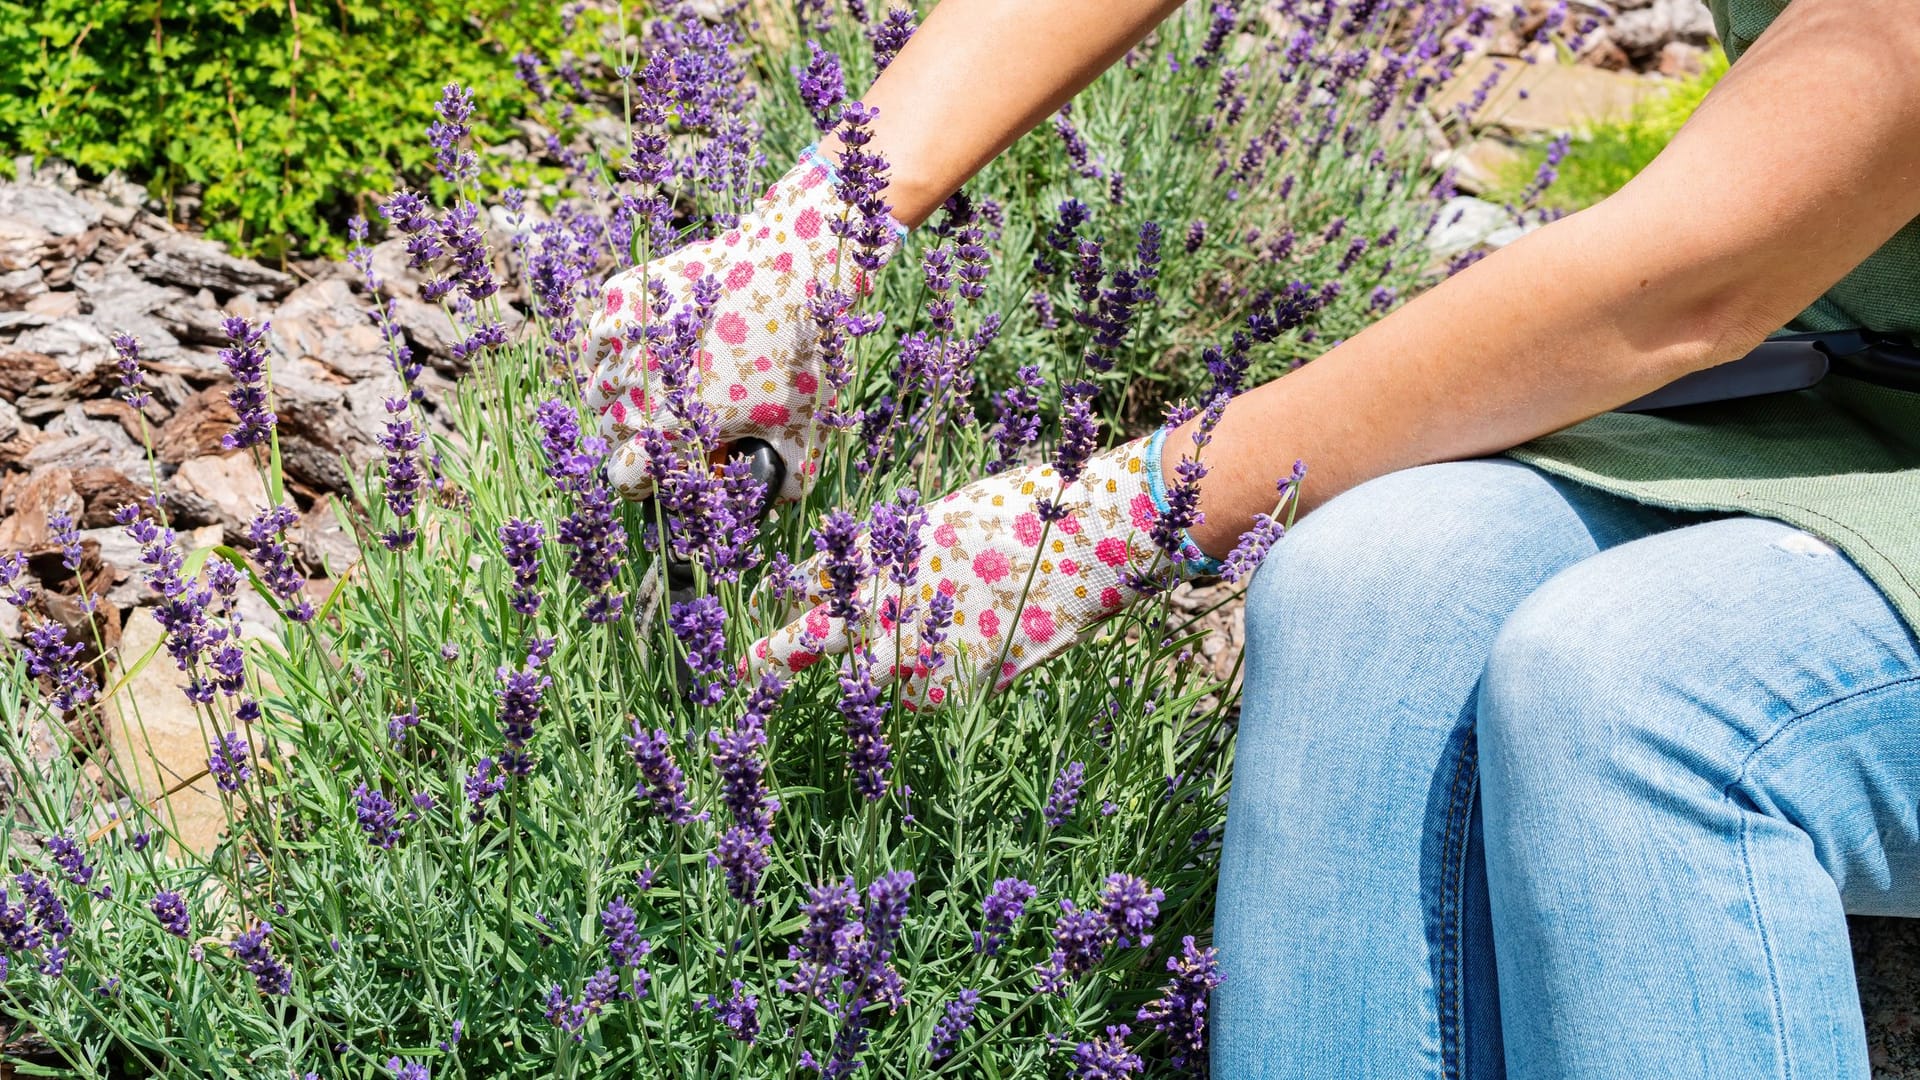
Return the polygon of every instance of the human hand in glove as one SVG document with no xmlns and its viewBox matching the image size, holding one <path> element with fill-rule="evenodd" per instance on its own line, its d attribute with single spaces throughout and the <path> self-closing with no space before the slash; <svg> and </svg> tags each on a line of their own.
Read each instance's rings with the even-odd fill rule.
<svg viewBox="0 0 1920 1080">
<path fill-rule="evenodd" d="M 977 481 L 922 509 L 908 500 L 876 507 L 867 536 L 850 516 L 836 511 L 814 535 L 820 553 L 796 571 L 797 617 L 749 648 L 748 667 L 800 671 L 823 658 L 861 647 L 871 650 L 876 681 L 902 680 L 909 705 L 940 704 L 959 688 L 1003 690 L 1014 678 L 1087 637 L 1094 626 L 1183 575 L 1216 569 L 1179 529 L 1164 525 L 1156 435 L 1092 456 L 1077 480 L 1065 486 L 1053 464 L 1042 464 Z M 1168 558 L 1162 545 L 1182 554 L 1179 562 Z"/>
<path fill-rule="evenodd" d="M 588 361 L 595 373 L 585 389 L 586 402 L 600 416 L 600 430 L 611 446 L 606 462 L 610 482 L 625 498 L 640 499 L 652 493 L 641 432 L 673 423 L 664 411 L 657 356 L 648 355 L 639 328 L 663 321 L 691 302 L 697 284 L 709 279 L 719 290 L 696 361 L 697 380 L 690 393 L 714 415 L 721 447 L 750 436 L 769 442 L 787 465 L 781 499 L 800 499 L 818 476 L 821 432 L 815 414 L 832 400 L 809 303 L 819 288 L 856 298 L 870 288 L 865 272 L 855 267 L 833 223 L 860 217 L 836 192 L 834 169 L 817 151 L 809 151 L 793 169 L 772 185 L 734 229 L 608 279 L 599 310 L 587 323 Z M 886 240 L 876 255 L 890 257 L 904 231 L 889 219 Z"/>
</svg>

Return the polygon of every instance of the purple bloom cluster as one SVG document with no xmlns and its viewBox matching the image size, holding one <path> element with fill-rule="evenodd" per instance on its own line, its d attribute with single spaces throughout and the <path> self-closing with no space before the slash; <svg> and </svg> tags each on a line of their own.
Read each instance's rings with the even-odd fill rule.
<svg viewBox="0 0 1920 1080">
<path fill-rule="evenodd" d="M 370 845 L 381 850 L 391 850 L 401 837 L 395 805 L 380 791 L 362 782 L 354 789 L 355 810 L 359 828 L 365 834 Z"/>
<path fill-rule="evenodd" d="M 584 982 L 579 999 L 570 1001 L 559 983 L 550 987 L 546 1001 L 546 1018 L 555 1026 L 571 1034 L 576 1042 L 583 1041 L 583 1033 L 590 1019 L 603 1013 L 608 1004 L 644 995 L 645 990 L 636 977 L 635 991 L 629 992 L 616 972 L 610 967 L 602 967 Z"/>
<path fill-rule="evenodd" d="M 792 71 L 798 83 L 800 99 L 810 112 L 819 131 L 824 132 L 831 131 L 839 117 L 839 108 L 845 99 L 845 82 L 839 55 L 820 46 L 818 42 L 809 40 L 807 44 L 811 58 L 805 68 Z"/>
<path fill-rule="evenodd" d="M 484 819 L 488 802 L 505 788 L 508 775 L 505 770 L 497 768 L 494 759 L 483 756 L 465 778 L 463 784 L 466 797 L 469 804 L 469 819 L 476 823 Z"/>
<path fill-rule="evenodd" d="M 735 1040 L 749 1044 L 756 1043 L 760 1029 L 757 996 L 745 993 L 743 981 L 736 979 L 731 982 L 731 996 L 724 1000 L 712 995 L 708 996 L 703 1007 L 712 1013 L 728 1030 Z"/>
<path fill-rule="evenodd" d="M 996 459 L 987 466 L 988 474 L 996 474 L 1021 464 L 1026 450 L 1038 438 L 1040 426 L 1040 395 L 1046 384 L 1038 365 L 1022 365 L 1016 373 L 1015 384 L 997 393 L 994 400 L 996 422 L 989 435 L 997 450 Z"/>
<path fill-rule="evenodd" d="M 506 773 L 525 776 L 531 772 L 532 760 L 526 748 L 533 739 L 545 691 L 551 686 L 551 677 L 541 673 L 540 666 L 551 654 L 554 642 L 550 639 L 535 638 L 530 641 L 528 656 L 524 666 L 518 670 L 503 664 L 495 672 L 500 685 L 496 690 L 499 722 L 507 749 L 499 763 Z"/>
<path fill-rule="evenodd" d="M 658 729 L 648 732 L 636 721 L 626 743 L 641 776 L 636 788 L 636 796 L 644 801 L 659 815 L 672 825 L 683 826 L 696 820 L 696 815 L 687 798 L 685 774 L 673 759 L 669 750 L 672 738 L 665 730 Z"/>
<path fill-rule="evenodd" d="M 84 849 L 69 836 L 62 834 L 55 834 L 47 839 L 47 851 L 54 863 L 72 884 L 85 887 L 95 877 L 96 870 L 86 862 Z"/>
<path fill-rule="evenodd" d="M 511 608 L 524 616 L 536 615 L 541 605 L 542 597 L 538 590 L 539 554 L 544 541 L 544 528 L 540 522 L 513 518 L 499 528 L 498 533 L 506 561 L 513 578 Z"/>
<path fill-rule="evenodd" d="M 686 649 L 686 663 L 694 677 L 687 689 L 688 698 L 696 704 L 712 706 L 721 702 L 734 678 L 734 668 L 725 661 L 725 611 L 718 598 L 708 595 L 672 605 L 669 614 L 669 627 Z"/>
<path fill-rule="evenodd" d="M 235 792 L 253 775 L 249 759 L 249 743 L 238 732 L 228 731 L 216 736 L 211 746 L 208 764 L 209 774 L 213 776 L 219 789 L 230 793 Z"/>
<path fill-rule="evenodd" d="M 1044 819 L 1050 828 L 1059 828 L 1070 818 L 1077 806 L 1080 790 L 1084 783 L 1085 775 L 1084 763 L 1075 761 L 1065 766 L 1053 781 L 1048 799 L 1043 811 Z"/>
<path fill-rule="evenodd" d="M 401 551 L 411 546 L 418 533 L 408 522 L 417 504 L 417 497 L 424 478 L 419 466 L 418 452 L 424 441 L 424 433 L 416 427 L 410 414 L 409 400 L 405 397 L 388 399 L 383 403 L 388 416 L 380 443 L 385 453 L 386 472 L 385 499 L 389 510 L 395 518 L 395 525 L 381 536 L 383 545 L 393 551 Z"/>
<path fill-rule="evenodd" d="M 1126 948 L 1136 942 L 1144 948 L 1153 938 L 1147 932 L 1158 915 L 1158 905 L 1165 895 L 1135 876 L 1114 873 L 1108 877 L 1099 910 L 1078 910 L 1070 900 L 1061 900 L 1061 912 L 1053 931 L 1054 947 L 1047 960 L 1034 968 L 1039 976 L 1037 987 L 1043 993 L 1064 994 L 1072 982 L 1101 963 L 1110 947 Z"/>
<path fill-rule="evenodd" d="M 1155 999 L 1139 1009 L 1136 1022 L 1148 1024 L 1168 1038 L 1170 1064 L 1178 1071 L 1201 1068 L 1206 1060 L 1206 1014 L 1211 993 L 1224 979 L 1217 969 L 1217 951 L 1210 947 L 1203 949 L 1197 947 L 1193 936 L 1183 937 L 1181 952 L 1169 958 L 1166 965 L 1172 976 Z"/>
<path fill-rule="evenodd" d="M 1121 1080 L 1142 1072 L 1145 1066 L 1142 1058 L 1128 1047 L 1125 1040 L 1132 1032 L 1128 1026 L 1123 1024 L 1109 1026 L 1104 1037 L 1079 1043 L 1075 1048 L 1073 1056 L 1076 1080 Z"/>
<path fill-rule="evenodd" d="M 639 968 L 641 961 L 652 952 L 651 942 L 639 936 L 636 913 L 622 896 L 617 896 L 601 911 L 601 923 L 609 954 L 616 966 L 623 968 Z M 645 980 L 636 980 L 636 990 Z"/>
<path fill-rule="evenodd" d="M 470 151 L 464 150 L 461 145 L 471 133 L 470 121 L 474 110 L 474 100 L 471 92 L 456 83 L 449 83 L 443 89 L 442 96 L 435 106 L 437 118 L 427 129 L 428 139 L 435 152 L 435 169 L 446 182 L 459 186 L 478 177 L 478 158 Z"/>
<path fill-rule="evenodd" d="M 905 45 L 916 29 L 915 17 L 911 9 L 900 7 L 891 7 L 883 18 L 869 29 L 876 71 L 884 72 Z"/>
<path fill-rule="evenodd" d="M 951 1055 L 960 1036 L 965 1033 L 972 1024 L 980 999 L 979 991 L 964 988 L 947 1005 L 941 1018 L 937 1021 L 928 1046 L 928 1051 L 931 1061 L 937 1064 Z"/>
<path fill-rule="evenodd" d="M 229 947 L 235 959 L 241 962 L 254 977 L 257 988 L 264 994 L 282 996 L 290 994 L 292 989 L 292 979 L 290 970 L 274 956 L 267 939 L 271 932 L 270 924 L 263 922 L 254 928 L 241 933 L 232 940 Z"/>
<path fill-rule="evenodd" d="M 903 1001 L 904 983 L 892 963 L 894 945 L 905 919 L 914 874 L 908 870 L 882 873 L 866 890 L 864 909 L 851 878 L 843 884 L 809 888 L 809 900 L 801 909 L 808 920 L 798 943 L 790 947 L 789 958 L 799 962 L 794 974 L 779 984 L 782 992 L 806 994 L 826 1003 L 841 1019 L 824 1064 L 805 1053 L 800 1064 L 831 1078 L 845 1077 L 861 1067 L 859 1057 L 868 1040 L 869 1008 L 877 1004 L 896 1010 Z"/>
<path fill-rule="evenodd" d="M 611 588 L 619 575 L 628 542 L 599 462 L 607 450 L 605 439 L 580 434 L 577 415 L 571 406 L 555 398 L 540 404 L 535 415 L 541 429 L 548 474 L 559 489 L 573 499 L 573 509 L 559 524 L 555 539 L 571 552 L 570 573 L 589 595 L 585 613 L 590 622 L 607 623 L 619 617 L 625 596 Z"/>
<path fill-rule="evenodd" d="M 264 321 L 257 327 L 244 318 L 236 316 L 225 319 L 222 325 L 230 344 L 218 352 L 235 384 L 226 397 L 238 420 L 234 430 L 223 437 L 222 444 L 229 450 L 248 448 L 264 443 L 271 437 L 277 419 L 268 405 L 266 386 L 266 350 L 264 341 L 270 325 Z"/>
<path fill-rule="evenodd" d="M 303 577 L 294 565 L 290 547 L 286 541 L 286 532 L 300 521 L 294 508 L 282 504 L 262 511 L 249 522 L 246 530 L 254 557 L 261 569 L 261 577 L 268 588 L 282 603 L 282 611 L 291 621 L 303 623 L 311 621 L 315 613 L 312 603 L 305 597 Z"/>
<path fill-rule="evenodd" d="M 879 111 L 854 100 L 842 109 L 837 133 L 844 147 L 835 176 L 835 194 L 850 211 L 845 217 L 831 222 L 832 232 L 853 244 L 852 258 L 856 266 L 870 273 L 880 269 L 896 240 L 897 228 L 881 195 L 887 184 L 888 162 L 877 152 L 866 149 L 872 137 L 870 126 Z M 857 283 L 856 294 L 865 290 Z"/>
<path fill-rule="evenodd" d="M 973 933 L 974 950 L 990 955 L 996 955 L 1015 924 L 1026 912 L 1027 904 L 1037 896 L 1037 887 L 1019 878 L 1004 878 L 996 881 L 982 904 L 984 930 Z"/>
<path fill-rule="evenodd" d="M 885 735 L 885 723 L 888 707 L 883 695 L 873 679 L 871 655 L 864 649 L 856 649 L 839 678 L 841 690 L 840 709 L 845 719 L 845 729 L 849 745 L 848 766 L 854 790 L 870 801 L 877 801 L 887 793 L 892 770 L 891 749 Z"/>
<path fill-rule="evenodd" d="M 12 879 L 23 895 L 17 904 L 11 902 L 7 888 L 0 884 L 0 944 L 9 954 L 27 953 L 40 948 L 43 954 L 36 970 L 50 977 L 59 977 L 64 971 L 68 952 L 63 943 L 73 934 L 74 926 L 50 880 L 24 869 Z M 7 957 L 0 957 L 0 979 L 5 977 Z"/>
<path fill-rule="evenodd" d="M 149 908 L 162 928 L 175 937 L 187 938 L 190 930 L 190 916 L 184 899 L 180 893 L 163 890 L 155 894 L 149 902 Z"/>
<path fill-rule="evenodd" d="M 820 526 L 811 531 L 812 542 L 822 559 L 827 580 L 828 614 L 851 623 L 859 618 L 863 610 L 859 597 L 860 588 L 868 573 L 865 553 L 860 542 L 863 527 L 859 519 L 845 509 L 836 508 L 826 514 Z"/>
<path fill-rule="evenodd" d="M 53 688 L 48 699 L 57 711 L 64 714 L 92 699 L 96 690 L 91 674 L 78 662 L 85 646 L 77 641 L 70 641 L 67 629 L 51 620 L 37 623 L 23 638 L 25 666 L 30 677 L 48 680 Z"/>
<path fill-rule="evenodd" d="M 744 904 L 756 904 L 759 878 L 768 864 L 772 822 L 780 804 L 769 791 L 765 780 L 766 762 L 761 752 L 766 744 L 765 725 L 786 686 L 775 674 L 767 671 L 748 699 L 746 710 L 732 731 L 708 733 L 713 747 L 711 759 L 720 781 L 722 800 L 734 822 L 722 836 L 709 862 L 724 869 L 729 894 Z"/>
<path fill-rule="evenodd" d="M 128 405 L 137 410 L 144 408 L 151 399 L 144 387 L 144 376 L 140 367 L 140 343 L 136 337 L 123 333 L 112 338 L 112 345 L 115 351 L 119 382 L 117 390 Z"/>
</svg>

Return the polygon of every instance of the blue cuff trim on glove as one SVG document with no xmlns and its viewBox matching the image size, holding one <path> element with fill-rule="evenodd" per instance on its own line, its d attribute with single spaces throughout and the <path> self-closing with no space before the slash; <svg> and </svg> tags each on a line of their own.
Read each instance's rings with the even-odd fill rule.
<svg viewBox="0 0 1920 1080">
<path fill-rule="evenodd" d="M 1157 513 L 1163 515 L 1170 512 L 1162 471 L 1162 455 L 1164 442 L 1171 429 L 1163 427 L 1156 430 L 1149 440 L 1145 452 L 1145 468 L 1148 474 L 1149 493 Z M 1187 577 L 1219 574 L 1223 566 L 1221 561 L 1205 555 L 1194 541 L 1189 531 L 1183 529 L 1180 534 L 1183 550 L 1196 553 L 1178 565 L 1183 573 Z"/>
<path fill-rule="evenodd" d="M 819 151 L 819 145 L 815 143 L 808 146 L 801 153 L 800 160 L 804 162 L 809 161 L 820 165 L 826 169 L 831 180 L 837 185 L 839 181 L 837 163 Z M 904 241 L 910 230 L 890 214 L 886 219 L 894 231 L 898 240 Z"/>
</svg>

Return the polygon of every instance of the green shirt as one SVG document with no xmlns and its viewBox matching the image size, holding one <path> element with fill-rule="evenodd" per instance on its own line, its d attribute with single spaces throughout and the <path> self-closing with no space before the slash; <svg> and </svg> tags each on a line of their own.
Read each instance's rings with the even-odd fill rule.
<svg viewBox="0 0 1920 1080">
<path fill-rule="evenodd" d="M 1645 503 L 1679 509 L 1743 513 L 1780 520 L 1820 537 L 1846 553 L 1879 587 L 1913 630 L 1920 635 L 1920 394 L 1894 391 L 1836 375 L 1807 391 L 1667 410 L 1656 415 L 1609 413 L 1515 449 L 1510 455 L 1549 472 Z M 1904 228 L 1785 329 L 1818 331 L 1863 328 L 1898 335 L 1920 344 L 1920 219 Z M 1709 0 L 1724 45 L 1735 62 L 1784 8 L 1787 0 Z"/>
</svg>

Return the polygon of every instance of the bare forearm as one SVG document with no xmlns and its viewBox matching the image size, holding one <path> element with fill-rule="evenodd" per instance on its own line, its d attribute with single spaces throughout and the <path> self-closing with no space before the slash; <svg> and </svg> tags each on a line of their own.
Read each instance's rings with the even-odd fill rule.
<svg viewBox="0 0 1920 1080">
<path fill-rule="evenodd" d="M 879 110 L 871 143 L 893 166 L 887 197 L 895 217 L 907 226 L 917 225 L 990 160 L 1080 91 L 1181 4 L 1179 0 L 942 0 L 862 100 Z M 822 149 L 837 154 L 836 140 L 825 139 Z"/>
<path fill-rule="evenodd" d="M 1910 67 L 1920 36 L 1903 17 L 1904 0 L 1798 0 L 1730 74 L 1663 155 L 1621 193 L 1485 259 L 1301 370 L 1250 392 L 1230 405 L 1204 457 L 1214 470 L 1201 487 L 1206 522 L 1193 531 L 1202 548 L 1218 555 L 1274 500 L 1273 481 L 1298 458 L 1309 463 L 1303 510 L 1376 476 L 1415 465 L 1495 453 L 1624 403 L 1685 374 L 1733 359 L 1789 320 L 1920 211 L 1920 79 Z M 1191 445 L 1185 428 L 1170 437 L 1168 459 Z"/>
</svg>

